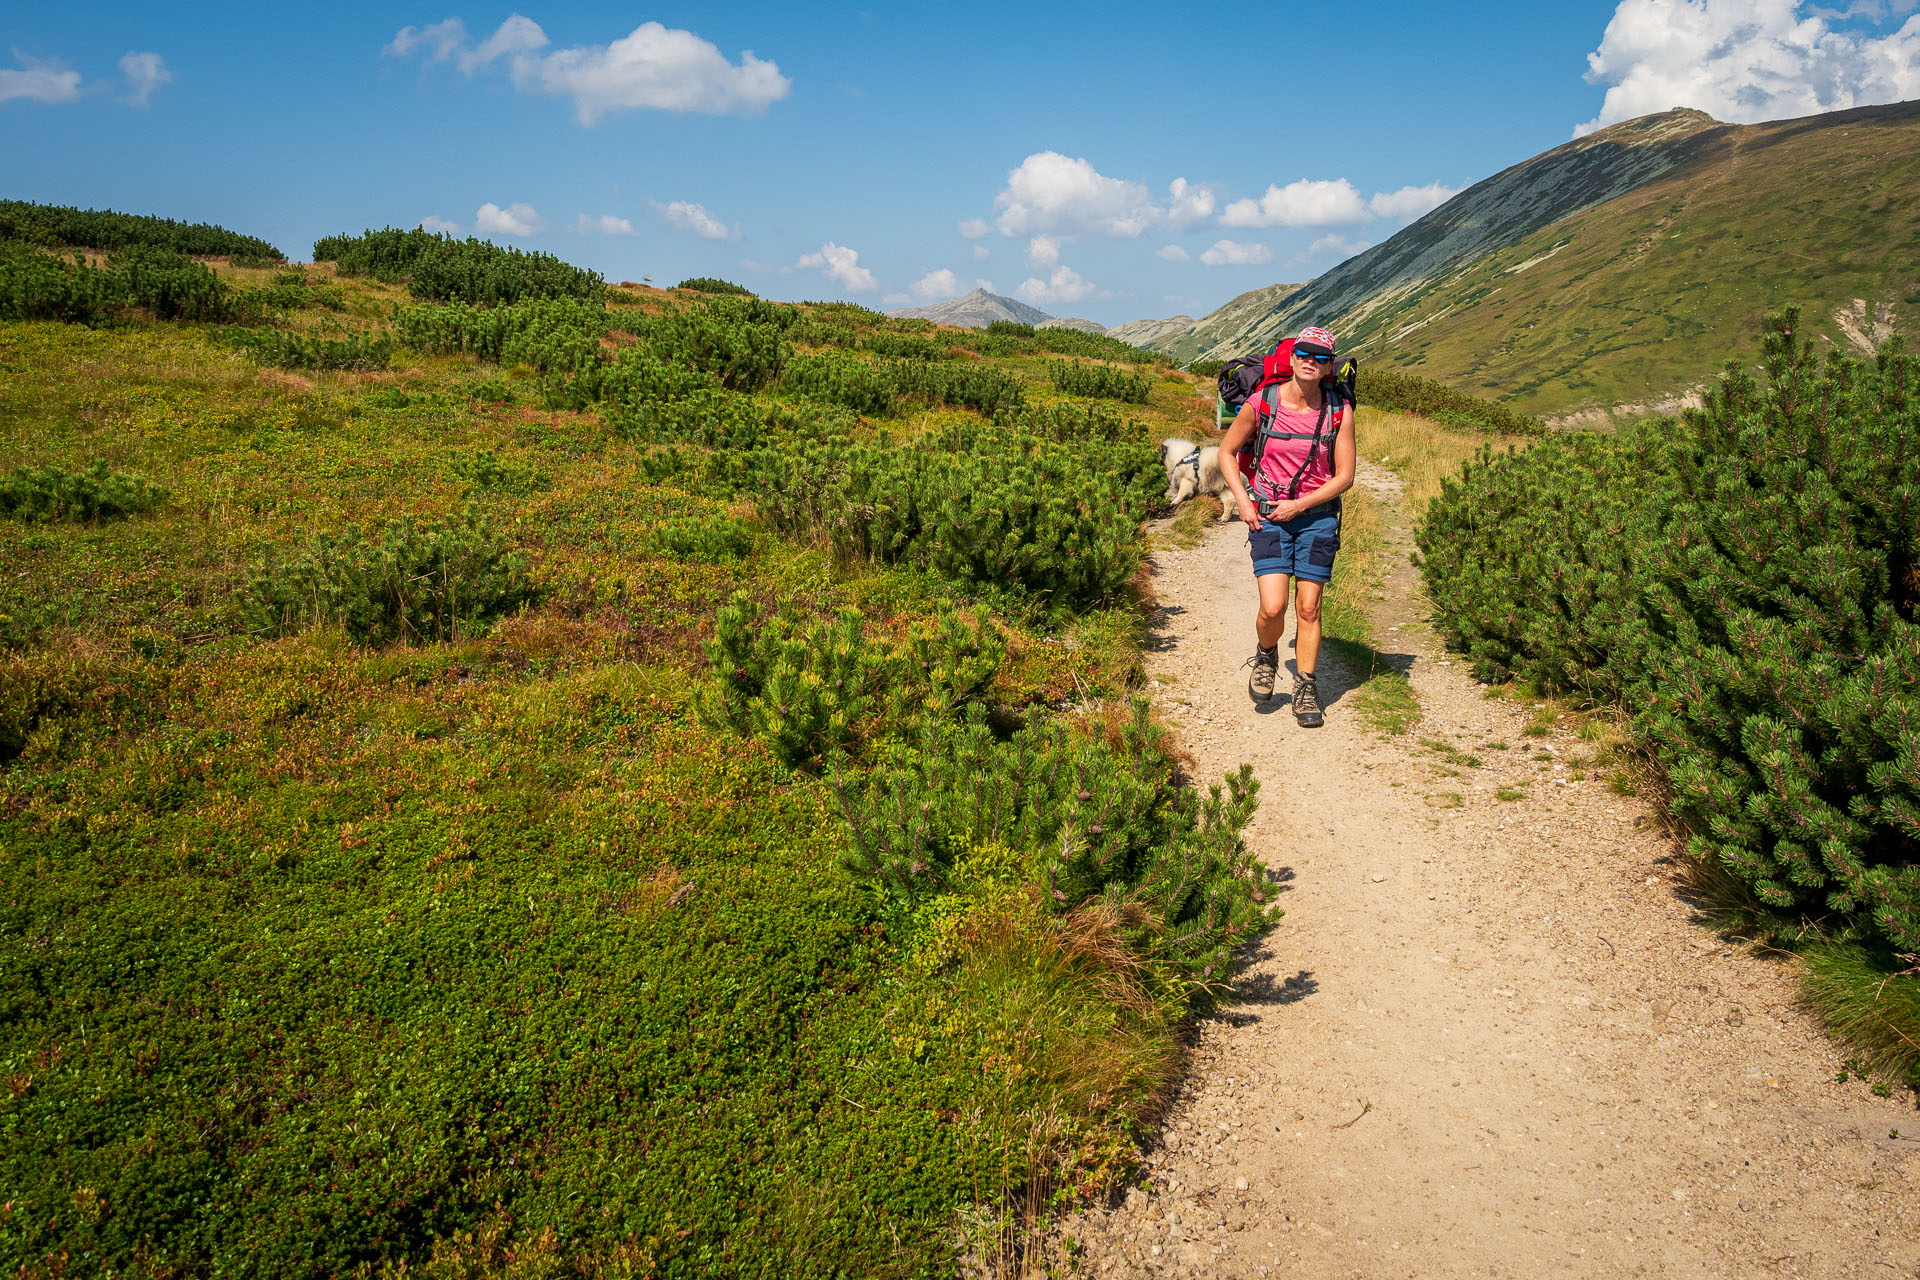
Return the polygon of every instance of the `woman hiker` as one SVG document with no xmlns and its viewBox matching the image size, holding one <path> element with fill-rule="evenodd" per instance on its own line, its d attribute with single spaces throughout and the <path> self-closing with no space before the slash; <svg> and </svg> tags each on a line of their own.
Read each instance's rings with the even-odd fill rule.
<svg viewBox="0 0 1920 1280">
<path fill-rule="evenodd" d="M 1238 513 L 1247 527 L 1258 596 L 1256 653 L 1251 659 L 1250 693 L 1264 705 L 1272 696 L 1291 583 L 1298 581 L 1293 711 L 1301 727 L 1319 727 L 1325 722 L 1315 683 L 1321 639 L 1321 605 L 1339 544 L 1341 496 L 1354 484 L 1356 453 L 1352 408 L 1327 380 L 1335 355 L 1335 337 L 1324 328 L 1308 327 L 1294 340 L 1290 372 L 1267 384 L 1243 406 L 1221 441 L 1222 472 L 1234 493 Z M 1243 451 L 1249 454 L 1250 481 L 1239 465 Z"/>
</svg>

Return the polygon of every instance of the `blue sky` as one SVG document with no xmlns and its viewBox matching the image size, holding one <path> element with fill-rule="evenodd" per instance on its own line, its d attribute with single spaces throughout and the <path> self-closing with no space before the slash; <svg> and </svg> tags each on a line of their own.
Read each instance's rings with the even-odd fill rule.
<svg viewBox="0 0 1920 1280">
<path fill-rule="evenodd" d="M 1746 122 L 1920 96 L 1920 0 L 1856 0 L 1844 13 L 1793 0 L 1569 0 L 1456 7 L 1383 1 L 1287 11 L 1271 6 L 970 4 L 949 9 L 725 4 L 479 6 L 458 0 L 314 7 L 79 3 L 7 7 L 0 21 L 0 196 L 216 221 L 306 257 L 317 235 L 428 219 L 597 268 L 612 280 L 722 275 L 776 298 L 847 298 L 880 308 L 937 300 L 983 283 L 1052 312 L 1106 322 L 1208 310 L 1247 288 L 1309 278 L 1463 187 L 1599 125 L 1682 104 Z"/>
</svg>

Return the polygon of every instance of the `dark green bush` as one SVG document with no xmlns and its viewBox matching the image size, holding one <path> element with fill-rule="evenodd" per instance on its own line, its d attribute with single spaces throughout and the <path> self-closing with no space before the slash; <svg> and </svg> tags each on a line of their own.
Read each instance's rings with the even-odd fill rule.
<svg viewBox="0 0 1920 1280">
<path fill-rule="evenodd" d="M 1120 412 L 1107 405 L 1068 402 L 1051 404 L 1043 407 L 1011 409 L 996 415 L 996 421 L 1018 432 L 1044 440 L 1065 444 L 1090 442 L 1115 443 L 1124 440 L 1144 440 L 1147 428 L 1138 420 L 1122 417 Z"/>
<path fill-rule="evenodd" d="M 1204 379 L 1216 379 L 1226 362 L 1222 360 L 1207 359 L 1191 361 L 1186 367 L 1189 372 Z"/>
<path fill-rule="evenodd" d="M 212 321 L 228 318 L 233 309 L 228 291 L 211 269 L 175 251 L 136 246 L 116 252 L 107 267 L 92 267 L 79 254 L 68 260 L 18 242 L 0 242 L 0 318 L 57 320 L 94 325 L 121 318 L 137 307 L 162 320 Z"/>
<path fill-rule="evenodd" d="M 1164 488 L 1164 474 L 1153 451 L 1142 442 L 1055 444 L 991 424 L 964 423 L 941 428 L 899 445 L 856 443 L 840 437 L 797 443 L 758 456 L 755 499 L 768 523 L 777 529 L 822 533 L 841 556 L 916 564 L 959 582 L 1025 591 L 1065 610 L 1083 607 L 1117 593 L 1138 566 L 1138 525 L 1153 501 L 1155 473 Z"/>
<path fill-rule="evenodd" d="M 217 321 L 227 318 L 230 310 L 226 287 L 211 269 L 174 250 L 134 247 L 115 253 L 112 267 L 124 282 L 126 298 L 131 305 L 144 308 L 161 320 Z"/>
<path fill-rule="evenodd" d="M 461 240 L 419 229 L 402 230 L 391 227 L 354 236 L 339 235 L 322 238 L 314 244 L 315 261 L 333 261 L 342 275 L 369 275 L 382 280 L 406 279 L 408 291 L 416 300 L 499 305 L 537 297 L 569 297 L 599 305 L 604 299 L 605 281 L 598 273 L 575 267 L 549 254 L 502 247 L 473 237 Z"/>
<path fill-rule="evenodd" d="M 889 366 L 889 376 L 904 396 L 935 406 L 950 405 L 975 409 L 986 416 L 1019 410 L 1025 405 L 1025 391 L 1019 379 L 1002 369 L 983 364 L 965 363 L 932 363 L 921 361 L 898 361 Z"/>
<path fill-rule="evenodd" d="M 701 306 L 651 316 L 637 330 L 641 346 L 663 363 L 710 375 L 730 390 L 747 393 L 766 387 L 778 378 L 790 351 L 781 332 L 798 312 L 754 299 L 719 298 Z"/>
<path fill-rule="evenodd" d="M 278 264 L 285 257 L 268 242 L 207 224 L 187 223 L 150 216 L 37 204 L 14 200 L 0 200 L 0 240 L 18 239 L 50 246 L 67 246 L 107 251 L 135 248 L 149 248 L 194 255 L 235 255 Z"/>
<path fill-rule="evenodd" d="M 833 352 L 816 355 L 798 355 L 789 361 L 781 376 L 780 387 L 796 396 L 839 404 L 865 415 L 880 416 L 891 413 L 901 392 L 892 377 L 893 369 L 843 352 Z"/>
<path fill-rule="evenodd" d="M 1036 330 L 1032 346 L 1036 351 L 1136 364 L 1169 364 L 1168 358 L 1162 354 L 1139 348 L 1102 334 L 1096 334 L 1061 326 L 1048 326 Z"/>
<path fill-rule="evenodd" d="M 683 280 L 676 285 L 677 289 L 688 290 L 705 294 L 724 294 L 751 297 L 756 296 L 746 288 L 722 279 L 703 277 L 696 277 Z"/>
<path fill-rule="evenodd" d="M 1520 454 L 1484 454 L 1434 501 L 1419 532 L 1422 565 L 1441 631 L 1485 679 L 1521 676 L 1625 708 L 1671 783 L 1673 811 L 1690 830 L 1693 856 L 1733 873 L 1766 907 L 1786 915 L 1829 912 L 1865 923 L 1900 951 L 1920 951 L 1920 499 L 1920 361 L 1890 349 L 1869 363 L 1831 357 L 1822 368 L 1787 313 L 1766 334 L 1764 384 L 1731 365 L 1702 411 L 1614 436 L 1552 438 Z"/>
<path fill-rule="evenodd" d="M 488 624 L 534 598 L 525 555 L 512 549 L 508 538 L 472 509 L 422 528 L 409 519 L 391 521 L 374 536 L 350 525 L 340 536 L 318 534 L 303 548 L 267 551 L 250 585 L 258 628 L 281 635 L 314 625 L 337 624 L 357 643 L 375 645 L 395 641 L 440 642 L 483 631 Z"/>
<path fill-rule="evenodd" d="M 930 336 L 886 332 L 875 332 L 860 338 L 858 344 L 861 349 L 885 358 L 936 361 L 950 358 L 950 345 Z"/>
<path fill-rule="evenodd" d="M 550 489 L 553 481 L 548 474 L 519 461 L 501 458 L 491 449 L 480 449 L 455 457 L 450 464 L 451 472 L 478 490 L 522 494 Z"/>
<path fill-rule="evenodd" d="M 681 561 L 716 564 L 745 559 L 751 552 L 755 542 L 754 529 L 736 516 L 719 514 L 678 518 L 666 521 L 655 527 L 648 536 L 648 548 L 658 555 Z"/>
<path fill-rule="evenodd" d="M 1401 371 L 1363 366 L 1356 382 L 1359 403 L 1387 410 L 1416 414 L 1452 425 L 1505 434 L 1540 434 L 1544 429 L 1539 420 L 1519 413 L 1503 405 L 1455 389 L 1444 384 Z"/>
<path fill-rule="evenodd" d="M 137 474 L 110 471 L 104 461 L 97 461 L 85 470 L 69 472 L 55 466 L 17 468 L 0 479 L 0 514 L 27 521 L 88 520 L 117 517 L 149 509 L 164 500 L 167 492 Z"/>
<path fill-rule="evenodd" d="M 1117 400 L 1135 404 L 1146 404 L 1150 387 L 1149 379 L 1113 368 L 1109 365 L 1074 361 L 1051 361 L 1048 366 L 1050 379 L 1055 388 L 1065 393 Z"/>
<path fill-rule="evenodd" d="M 257 363 L 290 369 L 363 371 L 385 369 L 390 363 L 394 343 L 386 333 L 330 338 L 318 335 L 303 335 L 279 329 L 255 329 L 235 328 L 227 331 L 227 340 Z"/>
<path fill-rule="evenodd" d="M 611 322 L 604 308 L 569 297 L 541 297 L 491 308 L 461 303 L 403 308 L 395 316 L 394 333 L 400 344 L 426 354 L 461 352 L 506 365 L 524 363 L 539 371 L 572 374 L 603 360 L 602 342 Z"/>
<path fill-rule="evenodd" d="M 989 323 L 985 328 L 984 333 L 998 337 L 1032 338 L 1037 334 L 1034 325 L 1008 320 L 997 320 Z"/>
<path fill-rule="evenodd" d="M 866 739 L 928 721 L 945 720 L 984 693 L 1005 654 L 1005 641 L 983 616 L 969 623 L 949 611 L 930 623 L 914 624 L 902 644 L 868 636 L 860 611 L 845 608 L 831 618 L 801 619 L 786 611 L 764 619 L 748 596 L 737 594 L 717 616 L 715 635 L 705 648 L 715 677 L 695 705 L 707 725 L 762 739 L 788 765 L 812 767 Z"/>
<path fill-rule="evenodd" d="M 1061 915 L 1093 903 L 1130 911 L 1129 941 L 1139 956 L 1184 979 L 1203 981 L 1232 972 L 1234 950 L 1269 925 L 1262 870 L 1241 836 L 1254 811 L 1259 784 L 1246 764 L 1202 800 L 1192 788 L 1177 786 L 1170 760 L 1155 746 L 1146 700 L 1137 698 L 1119 750 L 1056 721 L 1031 720 L 1007 742 L 996 739 L 977 706 L 963 724 L 928 719 L 913 745 L 896 743 L 889 759 L 856 783 L 841 777 L 837 787 L 851 836 L 846 867 L 908 903 L 945 891 L 954 863 L 973 846 L 997 844 L 1027 855 L 1037 864 L 1041 900 Z"/>
</svg>

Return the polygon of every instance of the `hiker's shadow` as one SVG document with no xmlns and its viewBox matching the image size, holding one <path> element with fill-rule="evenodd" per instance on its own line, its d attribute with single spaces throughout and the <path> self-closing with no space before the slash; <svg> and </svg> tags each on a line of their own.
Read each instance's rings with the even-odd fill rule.
<svg viewBox="0 0 1920 1280">
<path fill-rule="evenodd" d="M 1170 652 L 1179 645 L 1171 624 L 1185 615 L 1187 611 L 1183 606 L 1161 604 L 1152 609 L 1144 648 L 1147 652 L 1158 654 Z"/>
</svg>

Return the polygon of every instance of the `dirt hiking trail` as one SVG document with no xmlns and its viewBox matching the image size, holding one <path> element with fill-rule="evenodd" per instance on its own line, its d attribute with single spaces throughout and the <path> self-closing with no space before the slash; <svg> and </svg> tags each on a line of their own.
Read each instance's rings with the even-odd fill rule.
<svg viewBox="0 0 1920 1280">
<path fill-rule="evenodd" d="M 1920 1276 L 1920 1120 L 1909 1098 L 1876 1099 L 1861 1082 L 1836 1083 L 1843 1056 L 1795 1002 L 1794 969 L 1703 928 L 1676 882 L 1672 851 L 1646 803 L 1570 777 L 1570 736 L 1525 737 L 1529 707 L 1488 699 L 1423 626 L 1394 477 L 1363 463 L 1360 478 L 1389 508 L 1392 569 L 1377 609 L 1380 649 L 1408 671 L 1423 713 L 1412 734 L 1385 739 L 1362 722 L 1354 691 L 1365 675 L 1322 657 L 1326 728 L 1302 731 L 1290 713 L 1292 618 L 1273 702 L 1257 707 L 1246 692 L 1254 596 L 1241 524 L 1214 525 L 1198 549 L 1155 554 L 1156 631 L 1147 662 L 1156 698 L 1209 780 L 1250 760 L 1263 784 L 1251 842 L 1281 879 L 1284 919 L 1260 945 L 1232 1003 L 1202 1029 L 1188 1079 L 1147 1156 L 1147 1183 L 1068 1222 L 1079 1275 L 1244 1277 Z"/>
</svg>

